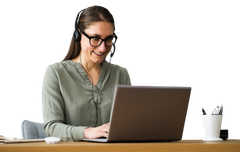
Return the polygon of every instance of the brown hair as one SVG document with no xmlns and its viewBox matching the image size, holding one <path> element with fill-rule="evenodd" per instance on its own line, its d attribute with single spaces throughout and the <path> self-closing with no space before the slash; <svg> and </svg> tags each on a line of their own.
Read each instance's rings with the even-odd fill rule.
<svg viewBox="0 0 240 152">
<path fill-rule="evenodd" d="M 83 31 L 90 26 L 93 22 L 97 22 L 102 21 L 109 22 L 113 24 L 113 26 L 115 31 L 115 28 L 114 19 L 112 15 L 106 8 L 99 6 L 91 6 L 84 10 L 83 11 L 80 16 L 77 24 L 77 28 Z M 67 54 L 63 60 L 63 61 L 76 58 L 80 53 L 81 49 L 81 47 L 79 44 L 79 42 L 75 42 L 75 41 L 72 36 L 72 38 L 69 49 Z"/>
</svg>

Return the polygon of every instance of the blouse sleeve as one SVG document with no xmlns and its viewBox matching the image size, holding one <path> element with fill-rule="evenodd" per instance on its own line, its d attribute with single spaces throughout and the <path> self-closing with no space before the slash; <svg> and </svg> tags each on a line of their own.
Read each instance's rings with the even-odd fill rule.
<svg viewBox="0 0 240 152">
<path fill-rule="evenodd" d="M 64 100 L 61 93 L 58 79 L 58 75 L 56 71 L 50 66 L 46 70 L 43 82 L 42 93 L 42 106 L 44 123 L 44 127 L 45 131 L 48 136 L 53 136 L 60 137 L 62 141 L 79 141 L 83 139 L 84 138 L 84 134 L 83 132 L 86 127 L 87 129 L 87 126 L 71 126 L 66 124 L 65 119 L 65 113 Z"/>
<path fill-rule="evenodd" d="M 129 74 L 127 70 L 128 69 L 124 69 L 126 70 L 126 85 L 131 85 L 131 82 Z"/>
</svg>

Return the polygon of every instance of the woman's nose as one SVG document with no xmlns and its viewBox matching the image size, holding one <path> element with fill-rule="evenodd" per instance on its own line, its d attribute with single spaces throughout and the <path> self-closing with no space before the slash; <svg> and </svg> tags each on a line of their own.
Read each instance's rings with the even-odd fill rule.
<svg viewBox="0 0 240 152">
<path fill-rule="evenodd" d="M 104 40 L 100 46 L 98 46 L 98 47 L 101 52 L 105 52 L 106 50 L 106 46 Z"/>
</svg>

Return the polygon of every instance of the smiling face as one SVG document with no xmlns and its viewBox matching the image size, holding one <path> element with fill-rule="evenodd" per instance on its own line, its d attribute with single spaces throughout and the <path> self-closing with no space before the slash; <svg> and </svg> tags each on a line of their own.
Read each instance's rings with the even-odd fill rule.
<svg viewBox="0 0 240 152">
<path fill-rule="evenodd" d="M 105 44 L 105 41 L 103 41 L 101 45 L 97 47 L 94 47 L 90 45 L 89 40 L 84 34 L 81 34 L 81 57 L 84 61 L 89 63 L 91 62 L 97 64 L 101 63 L 109 53 L 111 51 L 111 47 L 107 47 Z M 114 28 L 112 24 L 113 23 L 100 21 L 101 22 L 94 22 L 89 26 L 84 31 L 87 35 L 91 37 L 96 37 L 94 36 L 100 37 L 103 39 L 113 35 L 114 31 Z"/>
</svg>

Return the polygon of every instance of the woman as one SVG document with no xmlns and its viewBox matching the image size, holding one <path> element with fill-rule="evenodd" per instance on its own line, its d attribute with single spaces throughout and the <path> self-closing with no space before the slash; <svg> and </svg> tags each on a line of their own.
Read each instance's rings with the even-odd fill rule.
<svg viewBox="0 0 240 152">
<path fill-rule="evenodd" d="M 80 12 L 77 17 L 75 25 L 75 29 L 68 53 L 62 62 L 56 63 L 49 66 L 48 67 L 45 74 L 43 84 L 43 108 L 44 128 L 47 135 L 60 137 L 64 141 L 79 141 L 85 138 L 92 138 L 107 137 L 108 133 L 110 115 L 115 87 L 117 85 L 131 85 L 129 75 L 126 69 L 116 65 L 107 62 L 105 59 L 115 45 L 117 37 L 114 32 L 115 28 L 113 16 L 111 14 L 106 8 L 99 6 L 92 6 Z M 111 55 L 113 56 L 114 51 Z"/>
</svg>

